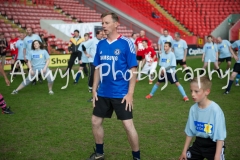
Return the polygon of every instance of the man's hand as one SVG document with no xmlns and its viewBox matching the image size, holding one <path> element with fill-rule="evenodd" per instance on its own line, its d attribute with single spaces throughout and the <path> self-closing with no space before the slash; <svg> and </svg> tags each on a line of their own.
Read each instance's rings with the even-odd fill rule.
<svg viewBox="0 0 240 160">
<path fill-rule="evenodd" d="M 133 94 L 129 93 L 131 94 L 128 93 L 128 94 L 124 96 L 121 103 L 124 103 L 125 100 L 126 102 L 125 110 L 127 111 L 128 110 L 131 112 L 133 109 Z"/>
<path fill-rule="evenodd" d="M 79 60 L 79 64 L 82 64 L 82 62 L 83 61 Z"/>
<path fill-rule="evenodd" d="M 238 56 L 234 55 L 234 58 L 237 62 L 239 60 Z"/>
<path fill-rule="evenodd" d="M 43 74 L 45 74 L 47 69 L 45 67 L 43 70 Z"/>
<path fill-rule="evenodd" d="M 34 71 L 32 69 L 30 72 L 33 77 L 34 75 Z"/>
<path fill-rule="evenodd" d="M 6 76 L 5 81 L 7 86 L 10 86 L 10 82 Z"/>
<path fill-rule="evenodd" d="M 89 58 L 92 57 L 90 54 L 85 55 Z"/>
<path fill-rule="evenodd" d="M 186 61 L 186 57 L 184 57 L 182 61 L 185 62 Z"/>
<path fill-rule="evenodd" d="M 92 93 L 93 101 L 92 99 L 93 107 L 95 107 L 95 101 L 98 101 L 97 92 L 96 91 L 92 91 Z"/>
</svg>

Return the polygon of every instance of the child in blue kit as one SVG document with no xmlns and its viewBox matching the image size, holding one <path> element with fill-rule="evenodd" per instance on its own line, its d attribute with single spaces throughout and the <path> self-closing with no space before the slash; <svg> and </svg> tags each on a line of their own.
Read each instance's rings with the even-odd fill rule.
<svg viewBox="0 0 240 160">
<path fill-rule="evenodd" d="M 38 72 L 39 75 L 42 71 L 45 77 L 46 73 L 47 74 L 49 75 L 46 77 L 48 82 L 49 94 L 54 94 L 52 90 L 53 82 L 53 81 L 48 73 L 49 72 L 51 72 L 48 67 L 50 62 L 50 57 L 48 53 L 43 47 L 42 43 L 38 40 L 34 40 L 32 44 L 32 50 L 27 56 L 29 70 L 29 74 L 30 74 L 26 79 L 25 84 L 24 81 L 20 84 L 18 88 L 11 93 L 13 94 L 17 94 L 19 90 L 30 84 L 31 81 L 29 77 L 33 77 Z"/>
<path fill-rule="evenodd" d="M 204 76 L 202 77 L 196 77 L 191 81 L 190 86 L 192 98 L 196 103 L 190 108 L 188 120 L 185 128 L 186 138 L 185 145 L 179 160 L 202 160 L 205 158 L 209 160 L 224 160 L 224 141 L 226 137 L 226 130 L 225 119 L 224 114 L 219 105 L 212 101 L 207 98 L 210 93 L 212 84 L 208 77 Z M 190 148 L 189 146 L 193 137 L 196 137 L 195 141 L 192 145 Z"/>
<path fill-rule="evenodd" d="M 161 54 L 160 63 L 161 68 L 164 68 L 165 70 L 164 72 L 162 69 L 161 77 L 159 77 L 158 81 L 153 87 L 150 93 L 144 98 L 148 99 L 152 98 L 152 97 L 158 88 L 160 84 L 160 83 L 168 81 L 172 84 L 175 84 L 178 88 L 180 92 L 183 97 L 184 102 L 189 101 L 189 100 L 184 90 L 184 89 L 178 81 L 175 71 L 176 63 L 176 58 L 174 54 L 171 50 L 171 42 L 165 42 L 164 49 L 166 51 Z M 166 77 L 164 76 L 165 72 L 166 70 Z"/>
</svg>

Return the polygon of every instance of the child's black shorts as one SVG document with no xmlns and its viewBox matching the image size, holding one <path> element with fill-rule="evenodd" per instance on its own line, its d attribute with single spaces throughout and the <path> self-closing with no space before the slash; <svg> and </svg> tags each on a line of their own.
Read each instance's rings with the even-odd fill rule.
<svg viewBox="0 0 240 160">
<path fill-rule="evenodd" d="M 216 150 L 216 142 L 214 142 L 211 140 L 213 139 L 207 138 L 196 137 L 196 139 L 192 146 L 188 149 L 187 154 L 187 160 L 203 160 L 205 157 L 208 160 L 214 160 L 214 158 Z M 225 146 L 223 146 L 221 156 L 221 160 L 225 160 L 224 153 Z"/>
<path fill-rule="evenodd" d="M 133 118 L 132 111 L 131 109 L 131 113 L 129 110 L 125 110 L 126 102 L 125 100 L 123 104 L 122 102 L 121 104 L 122 98 L 109 98 L 98 96 L 98 101 L 95 101 L 95 106 L 93 110 L 93 115 L 97 116 L 98 117 L 107 118 L 111 118 L 114 110 L 116 114 L 118 119 L 121 120 L 126 120 L 131 119 Z"/>
</svg>

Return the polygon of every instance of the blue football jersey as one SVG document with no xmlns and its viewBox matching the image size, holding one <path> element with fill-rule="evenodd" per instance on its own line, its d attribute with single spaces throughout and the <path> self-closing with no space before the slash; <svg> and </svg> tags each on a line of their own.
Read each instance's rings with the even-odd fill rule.
<svg viewBox="0 0 240 160">
<path fill-rule="evenodd" d="M 119 38 L 111 42 L 110 42 L 106 39 L 99 41 L 98 46 L 97 44 L 97 49 L 93 64 L 96 66 L 101 66 L 100 69 L 100 80 L 99 87 L 97 91 L 98 95 L 103 97 L 110 98 L 123 98 L 128 92 L 130 76 L 130 73 L 128 72 L 132 67 L 136 67 L 137 65 L 136 55 L 134 46 L 132 42 L 127 38 L 123 36 L 120 36 Z"/>
</svg>

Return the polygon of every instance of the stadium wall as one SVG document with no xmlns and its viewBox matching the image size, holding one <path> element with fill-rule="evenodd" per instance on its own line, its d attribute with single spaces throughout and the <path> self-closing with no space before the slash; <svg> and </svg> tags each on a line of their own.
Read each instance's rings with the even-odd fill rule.
<svg viewBox="0 0 240 160">
<path fill-rule="evenodd" d="M 232 27 L 229 31 L 229 41 L 235 41 L 240 39 L 240 34 L 239 36 L 240 32 L 240 18 Z"/>
<path fill-rule="evenodd" d="M 216 28 L 211 32 L 211 35 L 215 36 L 213 37 L 217 37 L 219 36 L 223 38 L 224 39 L 229 39 L 229 33 L 228 31 L 230 30 L 231 26 L 228 21 L 230 19 L 232 19 L 232 23 L 234 23 L 238 20 L 240 19 L 240 14 L 234 14 L 230 15 Z"/>
</svg>

